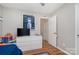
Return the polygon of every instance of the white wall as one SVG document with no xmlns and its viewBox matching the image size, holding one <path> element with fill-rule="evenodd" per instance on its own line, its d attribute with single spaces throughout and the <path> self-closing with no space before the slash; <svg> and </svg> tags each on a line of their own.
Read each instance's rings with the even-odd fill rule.
<svg viewBox="0 0 79 59">
<path fill-rule="evenodd" d="M 2 6 L 0 4 L 0 17 L 2 17 Z"/>
<path fill-rule="evenodd" d="M 1 11 L 2 9 L 0 5 L 0 7 L 0 14 L 1 16 Z"/>
<path fill-rule="evenodd" d="M 17 32 L 17 28 L 23 28 L 23 14 L 28 15 L 33 15 L 35 18 L 35 30 L 33 30 L 32 29 L 31 34 L 40 34 L 40 18 L 41 16 L 39 14 L 29 13 L 26 11 L 22 11 L 17 9 L 13 9 L 4 7 L 3 10 L 3 17 L 4 19 L 3 24 L 4 22 L 3 27 L 3 35 L 4 35 L 9 32 L 11 32 L 15 34 L 15 36 Z"/>
<path fill-rule="evenodd" d="M 73 4 L 64 4 L 60 9 L 56 11 L 54 15 L 58 16 L 57 17 L 57 30 L 58 36 L 57 43 L 57 47 L 58 47 L 63 50 L 69 53 L 74 54 L 75 54 L 75 5 Z"/>
</svg>

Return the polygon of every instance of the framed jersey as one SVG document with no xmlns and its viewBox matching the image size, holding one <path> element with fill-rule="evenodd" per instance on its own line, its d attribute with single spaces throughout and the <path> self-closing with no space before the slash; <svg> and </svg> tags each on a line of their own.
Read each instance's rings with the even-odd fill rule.
<svg viewBox="0 0 79 59">
<path fill-rule="evenodd" d="M 26 29 L 35 29 L 35 20 L 34 16 L 28 15 L 23 15 L 23 28 Z"/>
</svg>

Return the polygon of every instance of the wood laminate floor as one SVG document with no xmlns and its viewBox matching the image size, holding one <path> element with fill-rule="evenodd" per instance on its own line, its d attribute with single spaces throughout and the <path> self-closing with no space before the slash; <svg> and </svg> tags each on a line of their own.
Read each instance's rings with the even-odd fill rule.
<svg viewBox="0 0 79 59">
<path fill-rule="evenodd" d="M 66 55 L 66 54 L 53 46 L 51 46 L 48 42 L 44 40 L 43 43 L 43 48 L 35 49 L 36 50 L 24 51 L 23 54 L 26 55 L 39 55 L 41 53 L 45 53 L 46 52 L 50 55 Z"/>
</svg>

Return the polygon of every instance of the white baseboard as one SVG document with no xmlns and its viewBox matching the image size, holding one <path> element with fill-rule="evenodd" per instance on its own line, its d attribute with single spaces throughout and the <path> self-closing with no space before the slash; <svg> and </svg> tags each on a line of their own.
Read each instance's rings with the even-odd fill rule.
<svg viewBox="0 0 79 59">
<path fill-rule="evenodd" d="M 72 55 L 72 54 L 56 46 L 53 46 L 57 48 L 68 55 Z M 53 44 L 51 44 L 48 42 L 51 46 Z"/>
<path fill-rule="evenodd" d="M 69 55 L 73 55 L 72 54 L 58 47 L 55 48 L 57 48 L 63 52 Z"/>
</svg>

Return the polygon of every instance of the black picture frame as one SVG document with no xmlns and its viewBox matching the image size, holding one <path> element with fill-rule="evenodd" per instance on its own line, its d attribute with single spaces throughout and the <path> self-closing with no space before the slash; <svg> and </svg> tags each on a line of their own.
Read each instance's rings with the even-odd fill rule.
<svg viewBox="0 0 79 59">
<path fill-rule="evenodd" d="M 28 25 L 28 21 L 30 18 L 31 24 L 31 29 L 35 29 L 35 17 L 31 15 L 23 15 L 23 28 L 25 29 L 29 29 Z"/>
</svg>

